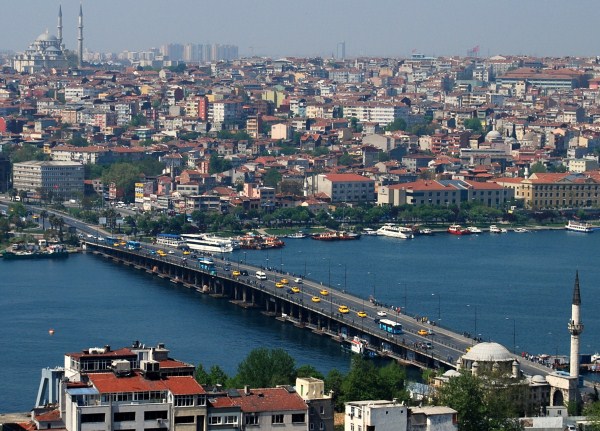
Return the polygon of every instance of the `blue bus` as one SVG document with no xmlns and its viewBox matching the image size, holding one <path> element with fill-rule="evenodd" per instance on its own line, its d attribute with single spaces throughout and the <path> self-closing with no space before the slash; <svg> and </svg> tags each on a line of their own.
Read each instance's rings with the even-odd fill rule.
<svg viewBox="0 0 600 431">
<path fill-rule="evenodd" d="M 212 258 L 204 257 L 200 257 L 202 258 L 198 258 L 198 264 L 200 269 L 207 272 L 211 275 L 216 275 L 216 267 L 213 259 Z"/>
<path fill-rule="evenodd" d="M 118 246 L 119 242 L 119 239 L 114 237 L 105 237 L 104 240 L 105 244 L 112 246 L 114 246 L 116 243 Z"/>
<path fill-rule="evenodd" d="M 136 241 L 128 241 L 126 245 L 126 248 L 129 250 L 139 250 L 141 247 L 141 243 Z"/>
<path fill-rule="evenodd" d="M 402 324 L 400 323 L 395 322 L 388 319 L 383 319 L 379 320 L 379 325 L 380 329 L 393 334 L 400 334 L 403 332 L 402 328 Z"/>
</svg>

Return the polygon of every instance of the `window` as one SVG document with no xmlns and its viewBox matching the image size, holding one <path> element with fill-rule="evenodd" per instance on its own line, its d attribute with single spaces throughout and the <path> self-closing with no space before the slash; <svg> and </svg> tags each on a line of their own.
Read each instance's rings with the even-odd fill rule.
<svg viewBox="0 0 600 431">
<path fill-rule="evenodd" d="M 319 410 L 320 412 L 320 414 L 325 414 L 325 407 L 322 405 L 321 405 Z"/>
<path fill-rule="evenodd" d="M 322 422 L 320 422 L 319 428 L 320 430 L 324 430 L 324 423 Z"/>
<path fill-rule="evenodd" d="M 259 425 L 259 417 L 255 415 L 246 415 L 245 418 L 245 424 L 249 426 L 254 425 Z"/>
<path fill-rule="evenodd" d="M 135 421 L 136 416 L 135 412 L 115 412 L 114 415 L 114 422 L 131 421 Z"/>
<path fill-rule="evenodd" d="M 282 414 L 278 414 L 276 415 L 272 415 L 272 424 L 283 424 L 284 422 L 284 415 Z"/>
<path fill-rule="evenodd" d="M 210 416 L 208 421 L 210 425 L 220 425 L 222 422 L 222 417 L 220 416 Z"/>
<path fill-rule="evenodd" d="M 176 416 L 174 420 L 175 424 L 186 424 L 194 423 L 194 416 Z"/>
<path fill-rule="evenodd" d="M 81 423 L 90 423 L 101 422 L 105 422 L 105 414 L 103 413 L 94 413 L 92 414 L 82 414 L 81 417 Z"/>
<path fill-rule="evenodd" d="M 303 413 L 300 413 L 296 414 L 292 414 L 292 423 L 305 423 L 305 414 Z"/>
<path fill-rule="evenodd" d="M 145 411 L 144 414 L 144 420 L 167 419 L 168 415 L 168 414 L 167 410 L 158 410 L 156 411 Z"/>
<path fill-rule="evenodd" d="M 234 415 L 224 416 L 224 423 L 229 424 L 236 424 L 238 423 L 238 419 L 237 416 Z"/>
</svg>

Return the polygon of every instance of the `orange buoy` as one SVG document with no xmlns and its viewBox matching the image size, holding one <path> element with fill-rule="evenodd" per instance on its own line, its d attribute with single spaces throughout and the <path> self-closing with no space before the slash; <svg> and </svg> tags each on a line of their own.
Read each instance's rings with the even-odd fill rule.
<svg viewBox="0 0 600 431">
<path fill-rule="evenodd" d="M 55 333 L 54 329 L 51 329 L 48 331 L 49 335 L 54 335 L 54 331 Z"/>
</svg>

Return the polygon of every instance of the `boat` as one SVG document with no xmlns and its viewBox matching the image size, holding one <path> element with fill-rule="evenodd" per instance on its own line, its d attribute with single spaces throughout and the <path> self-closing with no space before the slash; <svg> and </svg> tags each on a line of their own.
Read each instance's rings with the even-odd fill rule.
<svg viewBox="0 0 600 431">
<path fill-rule="evenodd" d="M 364 228 L 362 232 L 362 235 L 370 236 L 374 236 L 378 235 L 377 231 L 373 229 L 369 228 Z"/>
<path fill-rule="evenodd" d="M 594 226 L 588 223 L 569 220 L 568 224 L 565 227 L 565 229 L 570 231 L 586 233 L 590 233 L 594 231 Z"/>
<path fill-rule="evenodd" d="M 369 343 L 365 339 L 355 336 L 351 339 L 343 341 L 341 346 L 343 350 L 348 351 L 352 353 L 371 358 L 376 356 L 375 352 L 367 348 Z"/>
<path fill-rule="evenodd" d="M 514 228 L 514 232 L 519 233 L 526 233 L 531 232 L 527 229 L 522 227 L 516 227 L 518 228 Z"/>
<path fill-rule="evenodd" d="M 360 234 L 344 231 L 326 231 L 328 232 L 323 232 L 311 235 L 311 238 L 317 240 L 326 241 L 349 240 L 355 240 L 360 238 Z"/>
<path fill-rule="evenodd" d="M 264 249 L 281 248 L 286 244 L 276 236 L 267 236 L 251 233 L 247 234 L 238 238 L 240 248 L 245 249 L 263 250 Z"/>
<path fill-rule="evenodd" d="M 223 238 L 208 234 L 182 234 L 181 237 L 187 247 L 192 250 L 210 253 L 228 253 L 233 251 L 234 247 L 233 241 L 231 239 Z"/>
<path fill-rule="evenodd" d="M 297 233 L 293 233 L 286 236 L 286 238 L 295 239 L 300 239 L 307 238 L 308 236 L 306 233 L 302 232 L 295 232 Z"/>
<path fill-rule="evenodd" d="M 506 233 L 509 231 L 505 228 L 501 228 L 496 225 L 490 225 L 489 232 L 490 230 L 490 233 Z"/>
<path fill-rule="evenodd" d="M 467 227 L 467 229 L 470 233 L 475 234 L 483 233 L 481 232 L 483 231 L 479 228 L 474 226 L 471 226 Z"/>
<path fill-rule="evenodd" d="M 433 235 L 433 233 L 432 229 L 428 228 L 422 228 L 424 229 L 420 229 L 419 232 L 420 235 Z"/>
<path fill-rule="evenodd" d="M 57 250 L 55 251 L 47 250 L 45 251 L 4 251 L 2 254 L 2 258 L 6 260 L 14 260 L 37 259 L 54 259 L 67 258 L 70 254 L 65 250 Z"/>
<path fill-rule="evenodd" d="M 457 224 L 453 224 L 448 227 L 447 232 L 454 235 L 468 235 L 472 233 L 468 230 L 469 229 L 463 228 Z"/>
<path fill-rule="evenodd" d="M 389 223 L 382 226 L 382 227 L 377 230 L 378 235 L 396 238 L 405 239 L 410 239 L 414 238 L 413 230 L 410 228 Z"/>
</svg>

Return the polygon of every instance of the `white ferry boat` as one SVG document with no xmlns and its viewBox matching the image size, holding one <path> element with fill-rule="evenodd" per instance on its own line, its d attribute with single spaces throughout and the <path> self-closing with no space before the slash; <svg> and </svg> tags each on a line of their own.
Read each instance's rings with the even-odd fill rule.
<svg viewBox="0 0 600 431">
<path fill-rule="evenodd" d="M 482 233 L 482 230 L 479 228 L 475 226 L 470 226 L 466 228 L 468 229 L 467 230 L 473 234 L 477 234 Z"/>
<path fill-rule="evenodd" d="M 490 225 L 489 231 L 491 232 L 489 233 L 506 233 L 509 231 L 505 228 L 501 228 L 496 225 Z"/>
<path fill-rule="evenodd" d="M 568 224 L 564 228 L 568 230 L 577 232 L 590 233 L 594 231 L 594 226 L 588 223 L 569 220 Z"/>
<path fill-rule="evenodd" d="M 186 245 L 192 250 L 213 253 L 228 253 L 233 251 L 234 247 L 234 242 L 230 239 L 217 237 L 213 235 L 205 234 L 182 234 L 181 237 L 185 242 Z"/>
<path fill-rule="evenodd" d="M 413 230 L 410 228 L 393 224 L 386 224 L 377 230 L 377 235 L 379 235 L 396 238 L 405 239 L 410 239 L 414 238 Z"/>
</svg>

